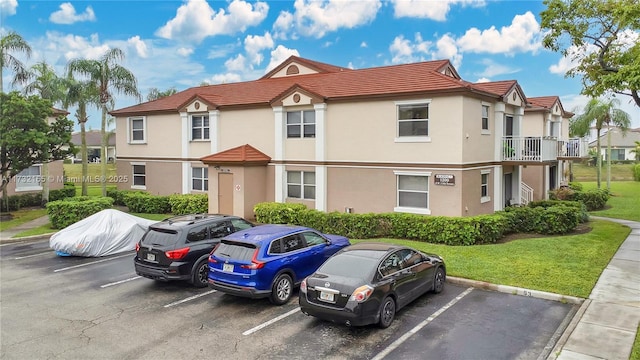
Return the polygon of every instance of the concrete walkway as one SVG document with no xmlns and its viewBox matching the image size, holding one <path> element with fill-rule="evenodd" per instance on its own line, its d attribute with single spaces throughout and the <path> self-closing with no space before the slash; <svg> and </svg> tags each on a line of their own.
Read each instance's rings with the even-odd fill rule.
<svg viewBox="0 0 640 360">
<path fill-rule="evenodd" d="M 0 234 L 0 243 L 6 243 L 22 241 L 31 240 L 35 240 L 48 238 L 52 234 L 46 234 L 27 237 L 13 238 L 13 237 L 21 232 L 45 225 L 49 223 L 49 219 L 47 215 L 44 216 L 17 226 L 7 230 L 3 230 Z"/>
<path fill-rule="evenodd" d="M 569 360 L 594 360 L 598 359 L 615 360 L 628 360 L 633 346 L 640 321 L 640 223 L 631 221 L 597 217 L 592 218 L 617 222 L 631 228 L 631 232 L 615 254 L 610 263 L 604 270 L 589 297 L 582 305 L 560 339 L 548 359 Z"/>
</svg>

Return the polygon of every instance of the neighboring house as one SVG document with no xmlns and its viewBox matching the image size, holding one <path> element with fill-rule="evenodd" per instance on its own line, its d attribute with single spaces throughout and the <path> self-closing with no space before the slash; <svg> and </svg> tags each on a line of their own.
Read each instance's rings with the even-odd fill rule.
<svg viewBox="0 0 640 360">
<path fill-rule="evenodd" d="M 292 56 L 258 80 L 191 88 L 168 97 L 112 111 L 116 119 L 118 175 L 130 181 L 118 185 L 120 189 L 141 189 L 153 194 L 209 193 L 209 212 L 253 217 L 253 206 L 261 201 L 297 202 L 322 211 L 357 212 L 400 212 L 452 216 L 468 216 L 492 213 L 508 204 L 519 204 L 532 200 L 531 194 L 523 191 L 524 169 L 538 167 L 543 171 L 555 167 L 556 178 L 545 177 L 554 183 L 532 191 L 541 194 L 561 183 L 566 159 L 577 159 L 586 154 L 586 144 L 574 152 L 564 152 L 569 114 L 554 106 L 539 111 L 529 107 L 527 98 L 516 80 L 474 84 L 462 80 L 450 62 L 443 60 L 356 70 L 330 65 Z M 556 130 L 524 132 L 537 121 L 539 128 Z"/>
<path fill-rule="evenodd" d="M 32 192 L 42 192 L 43 188 L 43 181 L 49 181 L 49 190 L 59 189 L 63 188 L 64 182 L 63 160 L 58 160 L 50 163 L 44 168 L 43 164 L 35 164 L 28 168 L 22 171 L 11 180 L 7 187 L 7 195 L 9 196 L 22 194 Z M 58 116 L 65 116 L 69 114 L 66 111 L 54 108 L 53 115 L 47 119 L 49 123 L 55 122 Z"/>
<path fill-rule="evenodd" d="M 613 127 L 610 129 L 604 128 L 601 132 L 600 140 L 602 157 L 605 161 L 607 158 L 607 153 L 609 137 L 607 134 L 610 130 L 611 161 L 636 160 L 636 154 L 631 150 L 635 150 L 637 146 L 636 142 L 640 142 L 640 128 L 630 129 L 624 133 L 618 128 Z M 589 148 L 597 152 L 597 140 L 594 140 L 588 143 Z"/>
<path fill-rule="evenodd" d="M 101 130 L 87 130 L 85 133 L 85 139 L 87 146 L 87 157 L 89 162 L 100 162 L 100 157 L 101 153 L 100 150 L 102 145 L 101 140 Z M 107 135 L 109 136 L 106 154 L 110 163 L 116 160 L 116 136 L 115 132 L 112 132 Z M 81 156 L 81 133 L 79 132 L 72 133 L 71 143 L 74 144 L 77 151 L 73 159 L 74 163 L 78 163 L 82 161 Z"/>
</svg>

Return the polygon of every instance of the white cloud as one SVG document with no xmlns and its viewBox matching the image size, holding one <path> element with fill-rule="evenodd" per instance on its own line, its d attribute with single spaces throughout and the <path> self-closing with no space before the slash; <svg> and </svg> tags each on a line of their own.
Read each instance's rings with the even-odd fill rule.
<svg viewBox="0 0 640 360">
<path fill-rule="evenodd" d="M 241 75 L 234 73 L 227 73 L 225 74 L 217 74 L 211 77 L 208 82 L 212 84 L 230 83 L 243 81 Z"/>
<path fill-rule="evenodd" d="M 177 49 L 177 53 L 182 56 L 186 57 L 190 55 L 194 52 L 194 49 L 192 48 L 185 47 L 181 47 Z"/>
<path fill-rule="evenodd" d="M 561 96 L 561 101 L 564 109 L 573 112 L 577 115 L 581 114 L 584 108 L 591 99 L 591 98 L 583 95 L 575 94 L 570 94 L 565 96 Z M 640 128 L 640 107 L 636 106 L 635 104 L 629 96 L 618 96 L 619 102 L 619 108 L 629 114 L 631 118 L 631 128 Z"/>
<path fill-rule="evenodd" d="M 455 68 L 461 67 L 463 55 L 459 52 L 455 42 L 455 39 L 448 35 L 443 35 L 436 43 L 436 51 L 431 58 L 435 60 L 442 59 L 449 59 Z"/>
<path fill-rule="evenodd" d="M 147 58 L 148 56 L 148 51 L 145 42 L 140 39 L 140 36 L 135 36 L 128 39 L 127 42 L 129 44 L 134 48 L 138 56 L 142 58 Z"/>
<path fill-rule="evenodd" d="M 310 37 L 321 38 L 328 32 L 336 31 L 342 28 L 351 29 L 369 23 L 375 19 L 378 11 L 382 5 L 380 0 L 361 0 L 355 1 L 333 0 L 296 0 L 294 4 L 295 12 L 292 14 L 286 11 L 281 12 L 274 24 L 274 36 L 280 39 L 297 38 L 298 34 L 303 36 Z"/>
<path fill-rule="evenodd" d="M 515 52 L 536 52 L 542 47 L 541 38 L 540 26 L 534 16 L 530 11 L 522 15 L 516 15 L 512 21 L 511 25 L 502 27 L 499 31 L 493 26 L 488 29 L 482 31 L 476 28 L 469 29 L 462 37 L 457 40 L 457 44 L 462 52 L 489 53 L 495 54 L 500 53 L 508 54 Z"/>
<path fill-rule="evenodd" d="M 368 46 L 367 42 L 363 41 L 360 45 L 361 48 L 367 48 Z"/>
<path fill-rule="evenodd" d="M 15 15 L 17 10 L 18 4 L 17 0 L 0 0 L 0 13 L 2 17 L 7 16 Z"/>
<path fill-rule="evenodd" d="M 457 5 L 459 4 L 463 6 L 469 5 L 478 7 L 483 6 L 487 3 L 483 0 L 440 0 L 436 1 L 414 0 L 391 0 L 394 8 L 394 16 L 397 18 L 403 17 L 420 18 L 425 18 L 438 21 L 445 21 L 448 13 L 452 5 Z"/>
<path fill-rule="evenodd" d="M 300 56 L 299 52 L 294 49 L 289 49 L 282 45 L 278 45 L 275 49 L 271 51 L 270 56 L 271 56 L 270 61 L 266 69 L 265 70 L 265 74 L 271 70 L 282 63 L 285 60 L 291 56 Z"/>
<path fill-rule="evenodd" d="M 396 64 L 401 63 L 407 63 L 419 61 L 423 61 L 425 58 L 424 56 L 428 54 L 431 43 L 423 40 L 420 33 L 416 33 L 413 42 L 405 38 L 401 35 L 395 38 L 389 48 L 392 56 L 392 63 Z"/>
<path fill-rule="evenodd" d="M 49 18 L 50 21 L 57 24 L 72 24 L 77 22 L 90 21 L 96 21 L 95 14 L 91 6 L 87 6 L 84 12 L 85 13 L 77 14 L 75 9 L 72 4 L 67 2 L 60 5 L 60 10 L 52 13 Z"/>
<path fill-rule="evenodd" d="M 481 77 L 483 78 L 479 78 L 476 82 L 477 83 L 481 83 L 490 82 L 491 80 L 485 77 Z"/>
<path fill-rule="evenodd" d="M 188 2 L 180 6 L 177 11 L 176 16 L 156 31 L 156 35 L 163 38 L 194 42 L 198 43 L 208 36 L 212 36 L 224 34 L 233 34 L 239 32 L 244 32 L 249 27 L 258 25 L 266 18 L 269 7 L 267 3 L 258 1 L 252 4 L 242 0 L 233 0 L 229 5 L 226 11 L 222 8 L 217 12 L 212 9 L 206 1 L 202 0 L 189 0 Z"/>
<path fill-rule="evenodd" d="M 207 56 L 208 59 L 212 59 L 223 58 L 228 56 L 235 51 L 236 51 L 237 45 L 232 43 L 228 43 L 230 44 L 213 45 L 209 50 Z"/>
<path fill-rule="evenodd" d="M 485 59 L 481 61 L 485 67 L 483 71 L 477 75 L 489 78 L 500 75 L 517 73 L 522 70 L 497 63 L 490 59 Z"/>
<path fill-rule="evenodd" d="M 235 58 L 228 59 L 224 64 L 227 70 L 230 71 L 234 71 L 241 72 L 247 69 L 246 63 L 246 59 L 242 54 L 238 54 Z"/>
<path fill-rule="evenodd" d="M 272 37 L 269 32 L 265 32 L 265 36 L 259 36 L 249 35 L 245 38 L 244 43 L 245 50 L 251 64 L 260 65 L 264 59 L 264 57 L 261 52 L 262 50 L 267 49 L 272 49 L 274 46 L 274 42 Z"/>
</svg>

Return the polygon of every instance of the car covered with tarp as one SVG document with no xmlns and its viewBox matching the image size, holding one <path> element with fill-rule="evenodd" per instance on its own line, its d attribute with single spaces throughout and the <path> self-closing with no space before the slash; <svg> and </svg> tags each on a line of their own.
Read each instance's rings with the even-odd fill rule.
<svg viewBox="0 0 640 360">
<path fill-rule="evenodd" d="M 134 250 L 137 242 L 141 239 L 150 225 L 158 222 L 139 217 L 114 209 L 105 209 L 73 224 L 57 232 L 50 237 L 50 246 L 59 256 L 101 257 Z"/>
</svg>

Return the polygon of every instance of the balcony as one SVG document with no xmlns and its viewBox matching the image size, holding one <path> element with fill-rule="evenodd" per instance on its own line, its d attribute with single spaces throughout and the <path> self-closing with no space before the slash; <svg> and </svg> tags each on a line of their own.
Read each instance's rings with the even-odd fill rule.
<svg viewBox="0 0 640 360">
<path fill-rule="evenodd" d="M 588 156 L 588 144 L 586 140 L 578 138 L 566 140 L 559 140 L 555 137 L 513 136 L 503 137 L 502 161 L 525 162 L 545 162 L 556 161 L 560 159 L 577 159 Z"/>
</svg>

